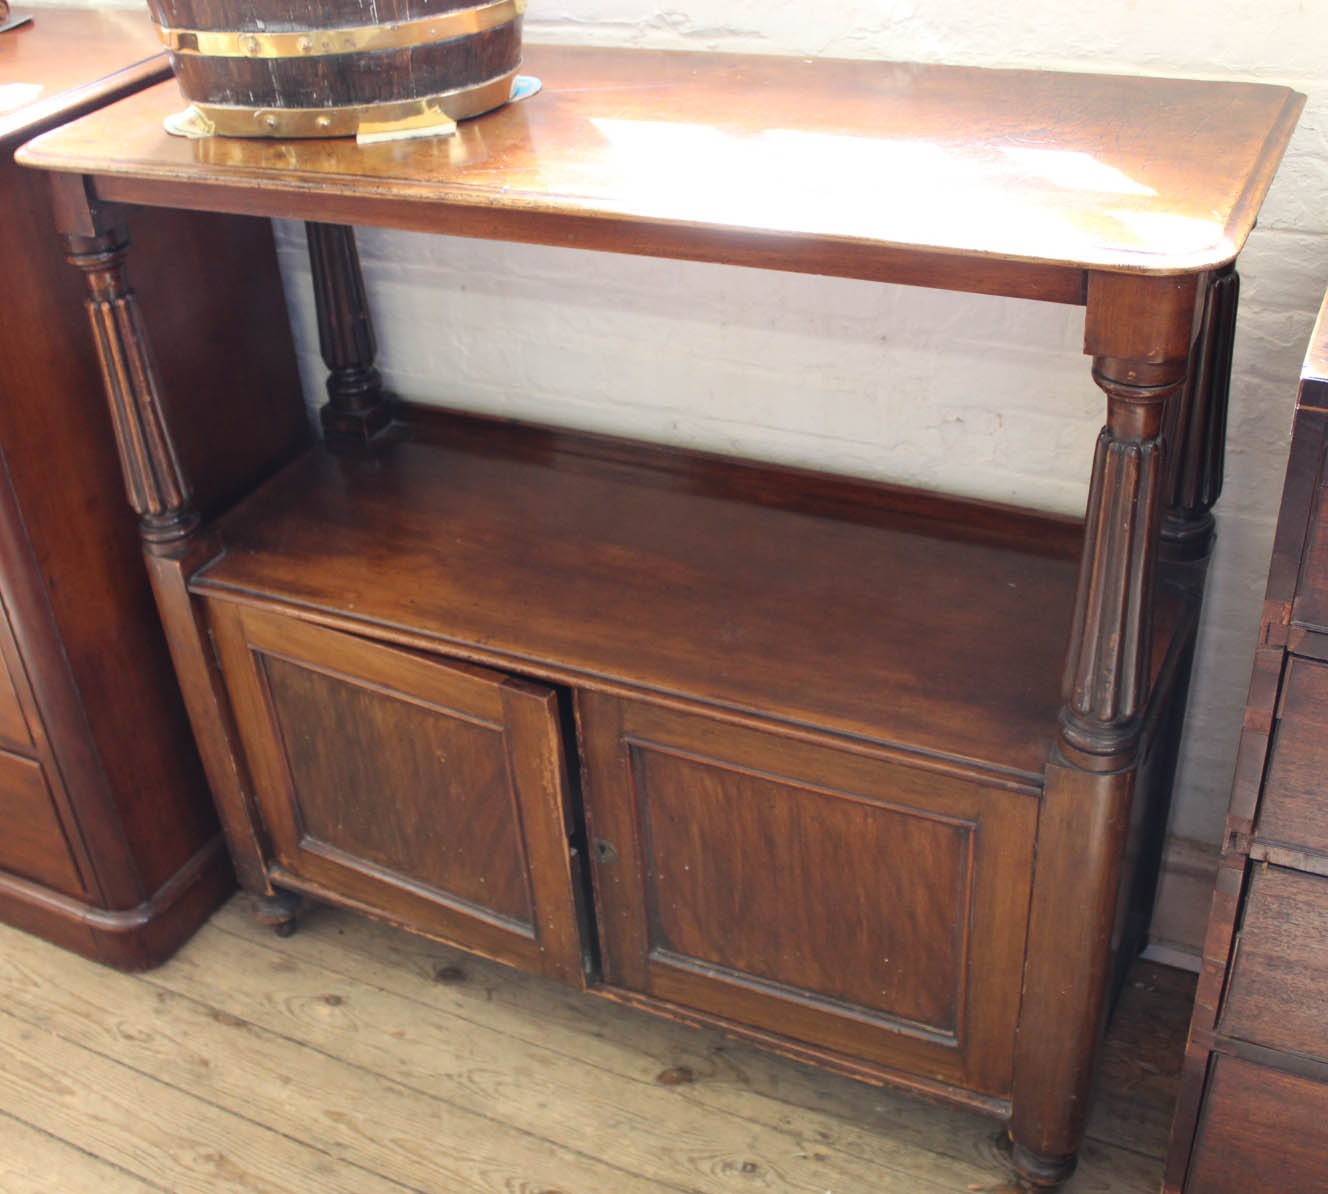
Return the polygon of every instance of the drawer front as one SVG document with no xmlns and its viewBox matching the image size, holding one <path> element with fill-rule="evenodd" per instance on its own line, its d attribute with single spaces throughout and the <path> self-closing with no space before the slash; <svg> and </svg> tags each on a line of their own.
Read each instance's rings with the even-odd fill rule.
<svg viewBox="0 0 1328 1194">
<path fill-rule="evenodd" d="M 1003 1097 L 1007 1094 L 1023 959 L 1037 802 L 1029 795 L 988 789 L 970 780 L 635 702 L 579 692 L 578 709 L 586 770 L 586 805 L 606 982 L 850 1058 Z"/>
<path fill-rule="evenodd" d="M 1218 1027 L 1223 1034 L 1251 1042 L 1328 1059 L 1328 879 L 1292 870 L 1256 865 L 1253 870 L 1237 940 L 1229 987 Z"/>
<path fill-rule="evenodd" d="M 575 824 L 567 786 L 556 697 L 552 691 L 484 669 L 449 663 L 261 611 L 213 601 L 210 613 L 255 793 L 276 866 L 315 890 L 477 952 L 579 984 L 584 981 L 570 838 Z"/>
<path fill-rule="evenodd" d="M 1328 1084 L 1267 1068 L 1237 1057 L 1215 1056 L 1184 1194 L 1320 1194 L 1328 1188 Z"/>
<path fill-rule="evenodd" d="M 40 765 L 0 750 L 0 870 L 74 897 L 84 896 L 86 891 Z"/>
<path fill-rule="evenodd" d="M 1263 841 L 1328 853 L 1328 749 L 1328 664 L 1291 656 L 1284 679 L 1267 778 L 1255 829 L 1256 837 Z"/>
</svg>

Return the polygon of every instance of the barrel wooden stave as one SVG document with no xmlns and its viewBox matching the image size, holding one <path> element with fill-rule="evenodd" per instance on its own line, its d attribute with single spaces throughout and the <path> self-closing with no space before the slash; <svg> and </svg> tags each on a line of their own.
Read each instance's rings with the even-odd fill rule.
<svg viewBox="0 0 1328 1194">
<path fill-rule="evenodd" d="M 354 134 L 362 121 L 411 120 L 438 107 L 458 118 L 474 115 L 507 101 L 507 83 L 520 68 L 523 2 L 504 7 L 479 0 L 293 0 L 147 0 L 153 20 L 172 38 L 172 62 L 182 93 L 204 117 L 204 128 L 232 135 L 307 136 Z M 320 32 L 376 29 L 372 38 L 351 34 L 324 41 L 335 53 L 318 53 Z M 407 43 L 379 49 L 390 30 L 392 42 Z M 455 13 L 450 30 L 443 18 Z M 419 38 L 442 36 L 442 40 L 422 42 Z"/>
<path fill-rule="evenodd" d="M 189 54 L 172 54 L 172 60 L 182 93 L 191 101 L 261 108 L 297 108 L 369 104 L 388 100 L 413 99 L 475 85 L 517 70 L 521 61 L 521 19 L 478 34 L 405 49 L 291 59 L 220 58 Z"/>
</svg>

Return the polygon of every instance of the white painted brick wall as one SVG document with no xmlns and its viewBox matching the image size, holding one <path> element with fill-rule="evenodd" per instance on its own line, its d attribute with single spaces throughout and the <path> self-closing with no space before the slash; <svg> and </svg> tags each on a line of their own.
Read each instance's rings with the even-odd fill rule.
<svg viewBox="0 0 1328 1194">
<path fill-rule="evenodd" d="M 1102 403 L 1081 353 L 1082 311 L 1041 304 L 554 249 L 366 232 L 360 243 L 381 343 L 380 365 L 393 388 L 412 398 L 779 460 L 1080 513 Z M 1308 93 L 1307 109 L 1241 264 L 1244 287 L 1233 390 L 1228 474 L 1172 832 L 1212 843 L 1220 837 L 1284 464 L 1289 417 L 1300 360 L 1328 275 L 1328 8 L 1318 0 L 1216 0 L 1200 9 L 1188 0 L 1025 0 L 1017 7 L 960 0 L 763 0 L 726 0 L 662 8 L 656 0 L 530 0 L 527 40 L 898 59 L 1278 82 Z M 321 401 L 321 375 L 300 229 L 281 226 L 278 240 L 311 403 Z"/>
</svg>

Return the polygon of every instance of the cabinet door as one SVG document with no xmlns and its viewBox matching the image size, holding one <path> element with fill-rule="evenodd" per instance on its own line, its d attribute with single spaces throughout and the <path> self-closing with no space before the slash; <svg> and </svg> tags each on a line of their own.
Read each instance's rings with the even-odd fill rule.
<svg viewBox="0 0 1328 1194">
<path fill-rule="evenodd" d="M 1008 1095 L 1023 962 L 1037 802 L 1031 794 L 990 788 L 958 774 L 901 765 L 881 756 L 751 729 L 645 704 L 580 692 L 578 708 L 586 771 L 586 805 L 605 982 L 670 1004 L 802 1044 L 804 1056 L 828 1049 L 842 1058 L 1004 1098 Z"/>
<path fill-rule="evenodd" d="M 376 643 L 268 612 L 214 600 L 209 609 L 261 817 L 277 867 L 272 878 L 280 884 L 283 871 L 307 888 L 488 956 L 581 984 L 583 967 L 569 839 L 573 827 L 555 692 L 517 678 Z"/>
</svg>

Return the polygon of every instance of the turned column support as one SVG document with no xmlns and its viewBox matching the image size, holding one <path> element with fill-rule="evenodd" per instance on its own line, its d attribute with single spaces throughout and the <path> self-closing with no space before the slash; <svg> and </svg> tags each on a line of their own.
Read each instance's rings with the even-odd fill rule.
<svg viewBox="0 0 1328 1194">
<path fill-rule="evenodd" d="M 65 236 L 67 259 L 84 274 L 88 295 L 86 303 L 116 437 L 128 499 L 139 518 L 140 532 L 146 546 L 159 552 L 188 539 L 200 521 L 193 506 L 191 490 L 168 429 L 155 363 L 138 303 L 128 281 L 126 268 L 129 240 L 126 228 L 122 224 L 94 236 Z"/>
<path fill-rule="evenodd" d="M 1084 351 L 1093 358 L 1093 376 L 1107 398 L 1107 416 L 1095 451 L 1077 593 L 1062 683 L 1061 731 L 1045 772 L 1028 935 L 1038 946 L 1027 953 L 1013 1076 L 1011 1133 L 1016 1169 L 1034 1185 L 1054 1186 L 1072 1172 L 1084 1129 L 1096 1051 L 1104 1021 L 1113 960 L 1113 931 L 1151 679 L 1154 594 L 1168 477 L 1168 428 L 1173 425 L 1172 407 L 1184 384 L 1196 329 L 1195 310 L 1199 279 L 1093 274 L 1089 282 Z"/>
<path fill-rule="evenodd" d="M 1063 680 L 1061 725 L 1062 749 L 1088 770 L 1113 770 L 1129 762 L 1140 733 L 1142 715 L 1148 696 L 1154 579 L 1162 514 L 1164 459 L 1163 431 L 1169 401 L 1181 389 L 1185 376 L 1184 360 L 1155 364 L 1098 357 L 1094 362 L 1093 377 L 1108 396 L 1108 416 L 1097 443 L 1086 518 L 1084 550 Z"/>
<path fill-rule="evenodd" d="M 1060 752 L 1067 762 L 1098 773 L 1132 766 L 1148 698 L 1154 589 L 1167 487 L 1180 470 L 1169 467 L 1168 429 L 1175 429 L 1177 397 L 1184 392 L 1192 350 L 1200 329 L 1195 317 L 1200 277 L 1157 278 L 1114 274 L 1090 275 L 1084 351 L 1093 358 L 1093 377 L 1107 398 L 1107 417 L 1098 439 L 1087 506 L 1084 545 L 1062 684 Z"/>
<path fill-rule="evenodd" d="M 321 355 L 330 372 L 326 384 L 329 401 L 319 410 L 326 438 L 367 441 L 386 426 L 391 417 L 391 403 L 374 362 L 377 348 L 353 227 L 308 222 L 306 229 L 318 323 Z"/>
<path fill-rule="evenodd" d="M 94 201 L 83 178 L 71 174 L 54 179 L 55 209 L 69 262 L 81 270 L 88 290 L 86 304 L 116 438 L 128 499 L 138 516 L 146 564 L 165 636 L 238 878 L 246 887 L 264 894 L 272 890 L 266 880 L 266 847 L 257 834 L 248 780 L 223 683 L 210 649 L 205 612 L 188 590 L 189 575 L 217 553 L 218 546 L 202 534 L 189 483 L 174 442 L 146 326 L 127 274 L 127 211 Z"/>
<path fill-rule="evenodd" d="M 1214 535 L 1212 509 L 1220 496 L 1223 480 L 1227 414 L 1240 280 L 1234 266 L 1227 266 L 1214 275 L 1206 289 L 1199 331 L 1191 357 L 1188 381 L 1175 404 L 1166 439 L 1173 445 L 1173 463 L 1168 476 L 1162 532 L 1162 555 L 1168 562 L 1183 564 L 1202 562 L 1209 556 Z"/>
</svg>

